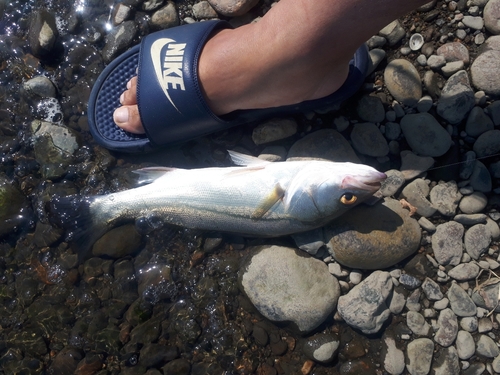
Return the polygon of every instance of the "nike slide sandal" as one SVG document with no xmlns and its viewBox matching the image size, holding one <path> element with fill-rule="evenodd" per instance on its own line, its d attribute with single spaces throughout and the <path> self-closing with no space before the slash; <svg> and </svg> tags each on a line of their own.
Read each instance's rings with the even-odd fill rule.
<svg viewBox="0 0 500 375">
<path fill-rule="evenodd" d="M 339 90 L 326 97 L 293 105 L 272 108 L 235 111 L 220 117 L 215 115 L 208 106 L 201 91 L 198 80 L 198 62 L 201 51 L 206 41 L 214 31 L 232 27 L 227 22 L 214 20 L 180 26 L 156 32 L 143 38 L 142 42 L 121 55 L 106 67 L 98 78 L 92 90 L 88 105 L 88 119 L 90 131 L 96 142 L 108 149 L 120 152 L 150 152 L 169 145 L 176 144 L 238 125 L 256 122 L 267 118 L 287 115 L 331 107 L 349 98 L 361 87 L 369 67 L 369 58 L 366 46 L 359 48 L 351 61 L 348 78 Z M 119 97 L 126 89 L 127 81 L 138 74 L 137 99 L 141 121 L 147 134 L 141 135 L 132 134 L 119 128 L 113 121 L 113 111 L 120 106 Z"/>
</svg>

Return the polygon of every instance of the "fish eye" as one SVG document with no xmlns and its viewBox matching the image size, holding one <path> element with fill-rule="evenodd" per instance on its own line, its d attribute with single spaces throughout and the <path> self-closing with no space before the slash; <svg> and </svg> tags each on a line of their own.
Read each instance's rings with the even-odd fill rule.
<svg viewBox="0 0 500 375">
<path fill-rule="evenodd" d="M 346 205 L 350 205 L 354 204 L 357 200 L 357 196 L 354 195 L 350 193 L 346 193 L 340 198 L 340 202 Z"/>
</svg>

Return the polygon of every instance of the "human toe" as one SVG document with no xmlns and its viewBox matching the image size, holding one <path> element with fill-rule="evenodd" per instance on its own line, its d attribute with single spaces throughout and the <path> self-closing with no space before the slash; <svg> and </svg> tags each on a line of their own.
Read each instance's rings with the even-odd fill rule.
<svg viewBox="0 0 500 375">
<path fill-rule="evenodd" d="M 132 105 L 130 106 L 126 105 L 118 108 L 114 111 L 113 118 L 116 125 L 122 129 L 131 133 L 138 134 L 144 134 L 144 129 L 141 123 L 137 105 Z"/>
<path fill-rule="evenodd" d="M 136 91 L 137 85 L 137 77 L 133 77 L 132 79 L 127 82 L 127 90 L 126 90 L 121 94 L 120 99 L 120 103 L 123 105 L 133 105 L 137 104 L 136 93 L 138 92 Z"/>
</svg>

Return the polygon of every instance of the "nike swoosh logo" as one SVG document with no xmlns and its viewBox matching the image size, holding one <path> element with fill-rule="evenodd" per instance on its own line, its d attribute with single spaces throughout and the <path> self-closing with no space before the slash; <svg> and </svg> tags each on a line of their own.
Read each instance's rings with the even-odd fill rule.
<svg viewBox="0 0 500 375">
<path fill-rule="evenodd" d="M 162 66 L 163 60 L 161 54 L 162 49 L 168 44 L 174 42 L 175 44 L 175 40 L 168 38 L 161 38 L 152 43 L 150 51 L 153 65 L 157 80 L 165 95 L 174 108 L 180 113 L 179 109 L 176 106 L 172 100 L 168 91 L 168 82 L 165 81 L 163 77 Z"/>
</svg>

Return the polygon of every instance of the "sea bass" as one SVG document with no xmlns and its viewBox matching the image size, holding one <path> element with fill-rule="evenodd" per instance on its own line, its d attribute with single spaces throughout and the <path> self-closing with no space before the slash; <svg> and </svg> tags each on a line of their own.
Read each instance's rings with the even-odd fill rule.
<svg viewBox="0 0 500 375">
<path fill-rule="evenodd" d="M 71 198 L 58 198 L 52 203 L 61 220 L 94 240 L 119 223 L 140 220 L 153 222 L 158 221 L 184 227 L 210 231 L 230 232 L 257 237 L 277 237 L 305 231 L 320 227 L 371 196 L 378 190 L 386 175 L 366 165 L 314 160 L 278 162 L 269 162 L 253 157 L 229 151 L 235 167 L 191 169 L 159 168 L 147 168 L 137 171 L 150 184 L 132 189 L 106 195 L 81 199 L 76 207 Z M 73 205 L 73 213 L 67 209 Z"/>
</svg>

